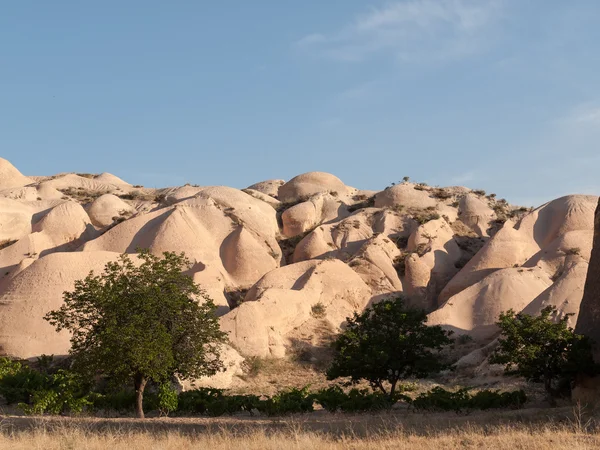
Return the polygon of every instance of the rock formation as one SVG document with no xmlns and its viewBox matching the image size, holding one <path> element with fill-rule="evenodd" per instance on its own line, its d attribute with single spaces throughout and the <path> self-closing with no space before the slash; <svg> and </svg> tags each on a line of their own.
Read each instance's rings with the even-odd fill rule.
<svg viewBox="0 0 600 450">
<path fill-rule="evenodd" d="M 595 213 L 595 221 L 593 245 L 583 293 L 583 297 L 581 301 L 580 310 L 575 329 L 577 333 L 587 335 L 596 343 L 595 356 L 596 362 L 600 362 L 600 348 L 598 344 L 600 341 L 600 200 Z"/>
<path fill-rule="evenodd" d="M 283 358 L 290 354 L 295 340 L 306 338 L 315 342 L 340 330 L 348 316 L 385 297 L 404 295 L 411 306 L 426 309 L 430 322 L 472 337 L 480 355 L 497 332 L 495 322 L 499 313 L 509 308 L 534 314 L 549 304 L 557 307 L 560 314 L 579 313 L 578 329 L 600 339 L 600 226 L 597 212 L 594 238 L 594 212 L 598 197 L 571 194 L 531 210 L 517 207 L 486 193 L 462 187 L 441 188 L 406 182 L 378 191 L 360 191 L 331 174 L 316 171 L 299 175 L 288 181 L 275 179 L 259 182 L 242 190 L 221 186 L 189 185 L 156 189 L 134 186 L 111 174 L 60 174 L 52 176 L 24 176 L 10 162 L 0 159 L 0 354 L 28 359 L 44 354 L 65 354 L 69 347 L 69 335 L 56 333 L 41 317 L 61 305 L 63 292 L 72 289 L 75 281 L 86 276 L 91 269 L 97 272 L 122 252 L 133 254 L 139 247 L 158 253 L 183 250 L 193 263 L 188 273 L 215 300 L 222 329 L 229 333 L 230 344 L 224 348 L 228 370 L 216 378 L 197 380 L 193 384 L 226 387 L 237 381 L 245 357 Z M 478 360 L 475 353 L 464 364 Z"/>
</svg>

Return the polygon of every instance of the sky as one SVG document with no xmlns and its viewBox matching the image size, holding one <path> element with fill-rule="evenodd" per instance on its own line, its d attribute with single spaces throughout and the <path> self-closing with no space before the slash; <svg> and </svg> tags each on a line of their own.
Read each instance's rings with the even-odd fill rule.
<svg viewBox="0 0 600 450">
<path fill-rule="evenodd" d="M 379 190 L 409 175 L 413 180 L 441 186 L 460 185 L 486 190 L 517 204 L 535 206 L 569 193 L 600 195 L 600 0 L 403 0 L 391 1 L 321 0 L 285 1 L 105 0 L 101 2 L 24 0 L 0 2 L 0 154 L 27 175 L 49 175 L 61 172 L 111 172 L 134 184 L 157 187 L 185 184 L 226 185 L 241 188 L 265 179 L 287 179 L 307 171 L 331 172 L 353 187 Z"/>
</svg>

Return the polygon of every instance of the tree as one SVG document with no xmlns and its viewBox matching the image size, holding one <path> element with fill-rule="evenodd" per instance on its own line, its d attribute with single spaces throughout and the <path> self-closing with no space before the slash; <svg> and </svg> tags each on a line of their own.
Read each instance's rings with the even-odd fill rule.
<svg viewBox="0 0 600 450">
<path fill-rule="evenodd" d="M 213 302 L 189 275 L 182 273 L 190 264 L 184 254 L 165 252 L 160 258 L 143 249 L 138 256 L 142 264 L 136 264 L 124 253 L 118 261 L 107 264 L 102 275 L 97 276 L 92 272 L 83 280 L 76 281 L 74 291 L 64 293 L 64 306 L 44 316 L 59 331 L 65 329 L 72 333 L 70 354 L 73 360 L 73 369 L 89 378 L 102 374 L 115 382 L 132 381 L 136 392 L 136 410 L 138 417 L 143 418 L 143 394 L 148 381 L 163 383 L 176 374 L 185 379 L 211 375 L 222 369 L 219 349 L 226 336 L 221 330 L 214 312 L 216 308 Z"/>
<path fill-rule="evenodd" d="M 452 342 L 449 336 L 452 332 L 444 331 L 440 326 L 426 326 L 427 317 L 424 311 L 405 309 L 402 297 L 379 302 L 347 319 L 347 327 L 334 343 L 335 358 L 327 373 L 328 380 L 350 376 L 352 384 L 362 380 L 367 380 L 373 389 L 380 389 L 392 401 L 399 380 L 409 377 L 425 377 L 438 372 L 447 366 L 441 360 L 439 352 L 442 348 Z M 385 381 L 389 383 L 389 392 L 384 385 Z"/>
<path fill-rule="evenodd" d="M 532 316 L 521 313 L 516 314 L 513 310 L 501 313 L 497 324 L 502 331 L 498 346 L 490 358 L 491 363 L 505 365 L 505 373 L 519 375 L 532 382 L 543 382 L 551 404 L 555 405 L 555 399 L 574 379 L 577 374 L 594 372 L 597 368 L 592 359 L 591 342 L 586 336 L 576 334 L 567 324 L 571 314 L 567 314 L 557 321 L 553 320 L 557 312 L 555 306 L 548 306 L 542 310 L 540 316 Z"/>
</svg>

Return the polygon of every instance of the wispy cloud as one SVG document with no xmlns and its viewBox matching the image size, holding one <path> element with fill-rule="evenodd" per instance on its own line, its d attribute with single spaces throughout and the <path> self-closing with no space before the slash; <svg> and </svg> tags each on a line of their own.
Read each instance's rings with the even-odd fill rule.
<svg viewBox="0 0 600 450">
<path fill-rule="evenodd" d="M 451 184 L 457 185 L 461 185 L 466 183 L 471 182 L 477 179 L 477 175 L 475 171 L 468 171 L 470 172 L 463 173 L 453 177 L 450 180 Z"/>
<path fill-rule="evenodd" d="M 554 121 L 554 124 L 567 131 L 569 130 L 574 131 L 579 133 L 584 132 L 591 132 L 596 134 L 600 129 L 600 102 L 591 102 L 591 101 L 576 105 L 573 107 L 563 116 Z"/>
<path fill-rule="evenodd" d="M 351 23 L 336 31 L 309 34 L 295 43 L 298 47 L 325 57 L 340 61 L 359 62 L 382 53 L 391 54 L 399 60 L 457 59 L 477 52 L 487 44 L 486 31 L 495 24 L 500 16 L 502 0 L 406 0 L 391 2 L 380 8 L 374 8 L 358 17 Z"/>
<path fill-rule="evenodd" d="M 600 107 L 596 106 L 592 107 L 588 106 L 579 109 L 579 110 L 574 112 L 570 119 L 574 123 L 585 124 L 596 125 L 600 126 Z"/>
<path fill-rule="evenodd" d="M 353 100 L 365 98 L 370 96 L 375 90 L 378 85 L 378 80 L 372 80 L 357 85 L 350 88 L 344 90 L 338 94 L 338 100 Z"/>
</svg>

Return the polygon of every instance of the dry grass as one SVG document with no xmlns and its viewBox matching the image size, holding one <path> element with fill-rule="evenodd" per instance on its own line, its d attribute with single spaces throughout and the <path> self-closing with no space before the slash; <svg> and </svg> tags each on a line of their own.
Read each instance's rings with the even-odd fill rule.
<svg viewBox="0 0 600 450">
<path fill-rule="evenodd" d="M 427 416 L 402 414 L 381 416 L 324 416 L 316 414 L 282 420 L 273 420 L 252 418 L 220 419 L 149 419 L 142 421 L 126 419 L 5 418 L 0 435 L 0 448 L 23 449 L 125 449 L 129 450 L 148 449 L 198 449 L 209 448 L 213 450 L 238 448 L 251 449 L 442 449 L 565 449 L 574 450 L 600 448 L 600 434 L 593 419 L 585 418 L 583 413 L 552 410 L 553 418 L 544 414 L 550 411 L 537 410 L 529 413 L 483 413 L 477 416 L 461 417 L 444 414 L 431 414 Z"/>
</svg>

